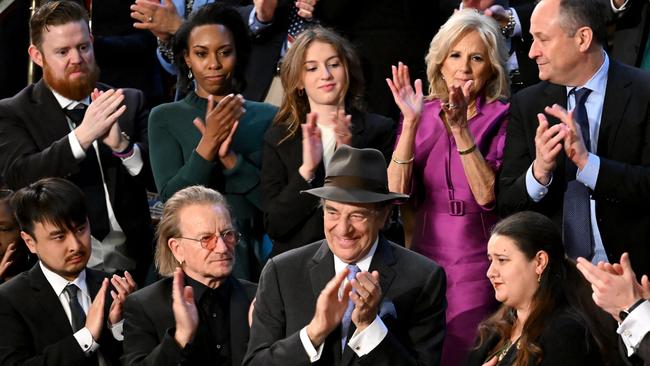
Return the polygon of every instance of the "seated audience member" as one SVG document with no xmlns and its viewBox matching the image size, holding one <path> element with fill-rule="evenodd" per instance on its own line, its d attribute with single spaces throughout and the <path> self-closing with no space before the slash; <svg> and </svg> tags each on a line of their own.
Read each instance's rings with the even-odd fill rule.
<svg viewBox="0 0 650 366">
<path fill-rule="evenodd" d="M 444 336 L 445 278 L 443 269 L 429 259 L 386 240 L 379 232 L 389 214 L 393 201 L 406 199 L 407 195 L 388 192 L 385 157 L 376 149 L 357 149 L 342 144 L 334 153 L 328 166 L 325 186 L 304 191 L 323 200 L 325 239 L 271 258 L 262 273 L 254 307 L 250 341 L 244 365 L 416 365 L 438 365 Z"/>
<path fill-rule="evenodd" d="M 650 273 L 650 212 L 647 205 L 650 200 L 650 128 L 650 73 L 613 61 L 606 52 L 607 38 L 606 21 L 610 6 L 610 0 L 540 0 L 531 15 L 530 31 L 534 40 L 528 55 L 538 63 L 541 82 L 522 90 L 512 97 L 503 163 L 498 182 L 497 208 L 503 216 L 526 210 L 540 212 L 553 220 L 561 227 L 567 256 L 574 259 L 581 256 L 594 262 L 616 260 L 624 252 L 629 252 L 633 268 L 640 273 Z"/>
<path fill-rule="evenodd" d="M 650 282 L 647 275 L 642 275 L 641 284 L 637 282 L 629 260 L 628 253 L 621 255 L 620 264 L 609 264 L 601 262 L 597 267 L 583 258 L 579 258 L 577 267 L 591 284 L 594 302 L 620 323 L 617 332 L 620 336 L 625 347 L 625 355 L 629 357 L 634 365 L 650 365 Z"/>
<path fill-rule="evenodd" d="M 243 280 L 238 280 L 231 275 L 235 259 L 234 252 L 240 235 L 235 229 L 225 197 L 213 190 L 202 186 L 191 186 L 178 191 L 166 202 L 157 232 L 156 266 L 160 274 L 165 278 L 129 296 L 124 304 L 124 365 L 241 365 L 249 338 L 248 310 L 256 289 L 255 285 Z"/>
<path fill-rule="evenodd" d="M 92 38 L 89 30 L 88 16 L 84 9 L 73 1 L 50 1 L 39 7 L 29 21 L 32 43 L 28 50 L 32 60 L 43 69 L 43 79 L 25 88 L 14 97 L 0 101 L 0 173 L 10 188 L 18 189 L 45 177 L 63 177 L 75 183 L 84 193 L 91 229 L 93 251 L 87 266 L 102 271 L 134 270 L 137 281 L 143 281 L 151 263 L 153 234 L 147 198 L 147 188 L 155 190 L 149 164 L 147 134 L 147 111 L 142 93 L 133 89 L 112 89 L 108 86 L 97 82 L 99 70 L 95 62 Z"/>
<path fill-rule="evenodd" d="M 385 117 L 364 112 L 361 103 L 363 96 L 363 81 L 358 57 L 349 42 L 334 32 L 320 27 L 314 27 L 303 32 L 295 41 L 284 58 L 280 72 L 285 94 L 285 98 L 275 119 L 264 138 L 261 190 L 266 229 L 273 240 L 272 256 L 323 238 L 322 210 L 317 197 L 300 197 L 299 191 L 323 186 L 325 170 L 336 149 L 342 144 L 361 148 L 370 147 L 380 150 L 387 160 L 390 155 L 394 139 L 393 121 Z"/>
<path fill-rule="evenodd" d="M 20 273 L 30 269 L 36 260 L 35 256 L 29 254 L 28 250 L 20 235 L 20 229 L 14 215 L 10 202 L 13 192 L 7 189 L 0 189 L 0 284 Z"/>
<path fill-rule="evenodd" d="M 215 2 L 233 5 L 246 23 L 253 45 L 251 59 L 246 68 L 246 87 L 241 91 L 247 99 L 266 102 L 276 105 L 280 104 L 283 94 L 277 73 L 277 66 L 293 39 L 304 29 L 317 23 L 314 16 L 318 9 L 317 4 L 320 0 L 306 0 L 288 1 L 266 0 L 245 1 L 233 0 L 136 0 L 131 7 L 131 17 L 136 21 L 133 27 L 150 30 L 158 39 L 158 58 L 163 68 L 171 74 L 175 75 L 180 71 L 174 66 L 175 51 L 172 47 L 174 38 L 183 21 L 193 12 L 206 5 Z M 177 95 L 185 95 L 183 91 Z"/>
<path fill-rule="evenodd" d="M 234 225 L 243 235 L 242 243 L 237 249 L 238 262 L 235 269 L 235 276 L 241 278 L 252 278 L 251 269 L 258 269 L 249 259 L 255 258 L 252 253 L 261 246 L 264 232 L 258 187 L 260 181 L 261 147 L 264 134 L 276 113 L 275 106 L 245 100 L 238 94 L 244 83 L 243 72 L 250 53 L 250 43 L 245 25 L 235 10 L 219 4 L 212 4 L 201 8 L 184 23 L 176 34 L 176 64 L 181 73 L 181 89 L 192 89 L 183 100 L 158 106 L 152 110 L 149 120 L 149 132 L 151 139 L 151 160 L 156 184 L 162 200 L 166 201 L 176 192 L 185 187 L 198 184 L 216 189 L 224 194 L 233 213 Z"/>
<path fill-rule="evenodd" d="M 67 180 L 56 178 L 46 178 L 31 184 L 15 193 L 12 202 L 21 230 L 21 235 L 30 251 L 39 257 L 38 265 L 0 286 L 0 322 L 2 329 L 0 340 L 0 365 L 118 365 L 122 347 L 117 340 L 122 340 L 122 306 L 127 295 L 135 289 L 135 283 L 127 271 L 124 277 L 114 275 L 110 278 L 111 288 L 106 274 L 87 268 L 86 265 L 91 255 L 91 236 L 85 200 L 82 191 L 75 185 Z"/>
<path fill-rule="evenodd" d="M 474 339 L 476 325 L 497 308 L 489 281 L 484 275 L 489 265 L 485 254 L 489 230 L 497 221 L 494 187 L 497 173 L 502 163 L 507 118 L 509 89 L 505 61 L 507 51 L 495 21 L 472 10 L 462 10 L 451 17 L 440 29 L 432 41 L 426 60 L 428 65 L 429 91 L 428 101 L 424 104 L 421 80 L 417 79 L 412 87 L 407 66 L 400 63 L 397 67 L 393 66 L 393 79 L 387 79 L 395 101 L 402 112 L 403 117 L 397 143 L 388 169 L 389 186 L 392 191 L 410 194 L 416 209 L 411 248 L 435 261 L 444 268 L 449 284 L 447 291 L 446 331 L 442 365 L 458 365 L 464 358 Z"/>
<path fill-rule="evenodd" d="M 487 275 L 495 289 L 495 298 L 504 305 L 494 314 L 479 325 L 477 346 L 471 353 L 465 365 L 496 365 L 587 366 L 616 364 L 616 343 L 613 335 L 614 323 L 591 301 L 588 284 L 577 270 L 574 262 L 566 258 L 560 232 L 552 221 L 539 213 L 526 211 L 511 216 L 498 223 L 494 228 L 488 246 L 487 254 L 491 263 Z"/>
</svg>

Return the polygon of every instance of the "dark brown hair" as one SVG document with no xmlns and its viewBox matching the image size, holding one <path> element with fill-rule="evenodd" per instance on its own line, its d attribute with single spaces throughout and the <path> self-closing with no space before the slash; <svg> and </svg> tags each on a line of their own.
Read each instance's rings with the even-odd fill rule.
<svg viewBox="0 0 650 366">
<path fill-rule="evenodd" d="M 600 351 L 600 355 L 605 359 L 617 356 L 614 324 L 610 316 L 596 306 L 591 297 L 591 288 L 579 272 L 574 261 L 566 258 L 560 230 L 548 217 L 535 212 L 525 211 L 513 215 L 499 222 L 492 230 L 492 236 L 499 235 L 511 239 L 528 260 L 532 260 L 540 250 L 548 254 L 548 264 L 541 275 L 538 289 L 532 299 L 530 314 L 523 326 L 519 349 L 514 364 L 516 366 L 526 366 L 540 363 L 544 355 L 539 343 L 539 339 L 550 317 L 561 308 L 568 308 L 572 316 L 576 316 L 579 321 L 584 324 Z M 496 333 L 500 340 L 491 353 L 503 348 L 509 339 L 516 320 L 516 310 L 503 304 L 498 311 L 479 325 L 478 334 L 478 348 Z"/>
<path fill-rule="evenodd" d="M 30 31 L 31 43 L 41 50 L 43 31 L 49 31 L 48 26 L 57 26 L 67 24 L 73 22 L 83 21 L 88 26 L 89 19 L 88 14 L 83 7 L 73 1 L 50 1 L 39 7 L 30 19 Z"/>
<path fill-rule="evenodd" d="M 300 87 L 304 70 L 304 64 L 307 51 L 311 44 L 316 41 L 329 44 L 335 49 L 346 72 L 346 84 L 343 89 L 345 108 L 346 112 L 358 111 L 363 109 L 363 76 L 359 59 L 355 50 L 350 42 L 332 30 L 320 26 L 316 26 L 306 30 L 300 34 L 292 44 L 282 61 L 280 75 L 285 94 L 283 101 L 273 123 L 279 126 L 285 126 L 287 133 L 280 143 L 294 137 L 300 125 L 306 121 L 306 115 L 310 112 L 310 108 L 307 95 Z"/>
</svg>

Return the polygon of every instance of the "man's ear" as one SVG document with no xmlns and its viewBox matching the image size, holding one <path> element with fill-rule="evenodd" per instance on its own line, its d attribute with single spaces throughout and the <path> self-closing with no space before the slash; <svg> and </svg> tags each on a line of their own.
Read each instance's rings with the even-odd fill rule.
<svg viewBox="0 0 650 366">
<path fill-rule="evenodd" d="M 584 26 L 580 28 L 576 31 L 579 50 L 582 52 L 586 52 L 590 48 L 594 41 L 594 35 L 593 30 L 589 27 Z"/>
<path fill-rule="evenodd" d="M 27 233 L 23 231 L 20 232 L 21 237 L 32 254 L 37 254 L 36 249 L 36 240 L 31 236 Z"/>
<path fill-rule="evenodd" d="M 42 53 L 35 45 L 31 44 L 28 49 L 28 53 L 32 61 L 42 68 L 43 66 L 43 57 Z"/>
<path fill-rule="evenodd" d="M 180 241 L 178 239 L 174 238 L 170 238 L 168 241 L 168 246 L 178 263 L 183 264 L 184 260 L 184 248 L 180 245 Z"/>
</svg>

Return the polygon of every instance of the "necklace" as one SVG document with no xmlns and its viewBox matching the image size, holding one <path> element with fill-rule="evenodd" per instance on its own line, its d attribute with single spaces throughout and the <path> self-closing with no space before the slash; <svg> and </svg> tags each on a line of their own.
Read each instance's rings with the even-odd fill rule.
<svg viewBox="0 0 650 366">
<path fill-rule="evenodd" d="M 516 350 L 520 349 L 520 340 L 519 338 L 513 343 L 509 341 L 503 346 L 497 357 L 497 364 L 502 361 L 504 357 L 508 354 L 508 353 L 514 344 L 516 348 Z"/>
</svg>

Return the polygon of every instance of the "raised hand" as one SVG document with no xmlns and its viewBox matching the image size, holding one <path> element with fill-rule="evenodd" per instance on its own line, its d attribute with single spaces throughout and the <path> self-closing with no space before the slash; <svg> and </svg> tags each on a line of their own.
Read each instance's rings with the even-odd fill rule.
<svg viewBox="0 0 650 366">
<path fill-rule="evenodd" d="M 100 289 L 96 295 L 95 298 L 91 304 L 87 314 L 85 326 L 90 332 L 92 336 L 95 341 L 99 340 L 100 335 L 104 325 L 104 310 L 106 293 L 109 285 L 109 281 L 106 277 L 103 281 Z"/>
<path fill-rule="evenodd" d="M 275 11 L 277 7 L 277 0 L 254 0 L 254 6 L 256 14 L 257 19 L 262 22 L 267 23 L 273 21 Z"/>
<path fill-rule="evenodd" d="M 178 13 L 172 1 L 173 0 L 164 0 L 160 2 L 156 0 L 136 0 L 134 4 L 130 6 L 131 12 L 131 18 L 137 21 L 132 25 L 138 29 L 143 29 L 151 31 L 156 37 L 165 42 L 170 40 L 172 35 L 174 35 L 184 20 Z"/>
<path fill-rule="evenodd" d="M 400 62 L 397 67 L 391 66 L 393 76 L 392 80 L 387 77 L 386 81 L 392 93 L 394 99 L 401 112 L 404 117 L 404 123 L 416 125 L 419 121 L 423 106 L 423 98 L 422 83 L 420 79 L 416 80 L 413 87 L 411 84 L 408 66 Z"/>
<path fill-rule="evenodd" d="M 351 145 L 352 135 L 350 129 L 352 117 L 351 115 L 347 115 L 343 109 L 340 109 L 335 112 L 330 113 L 328 117 L 325 122 L 331 126 L 335 135 L 336 144 L 337 148 L 343 144 L 347 145 Z"/>
<path fill-rule="evenodd" d="M 241 117 L 246 112 L 243 106 L 244 100 L 241 95 L 234 95 L 230 94 L 220 100 L 216 106 L 212 94 L 208 98 L 208 102 L 205 119 L 205 123 L 198 117 L 193 121 L 194 125 L 198 129 L 202 136 L 196 149 L 197 153 L 202 156 L 205 160 L 212 161 L 218 156 L 224 142 L 229 136 L 234 135 L 233 126 Z M 228 151 L 230 144 L 227 145 L 226 152 Z"/>
<path fill-rule="evenodd" d="M 557 118 L 563 123 L 562 127 L 566 130 L 564 141 L 564 149 L 566 154 L 569 158 L 579 169 L 583 169 L 588 160 L 589 153 L 584 143 L 580 127 L 574 120 L 573 115 L 573 111 L 569 112 L 558 104 L 555 104 L 551 107 L 545 107 L 545 113 Z"/>
<path fill-rule="evenodd" d="M 9 244 L 8 245 L 0 263 L 0 279 L 5 279 L 6 273 L 8 269 L 13 263 L 13 255 L 15 254 L 16 250 L 16 246 L 15 242 L 13 242 Z"/>
<path fill-rule="evenodd" d="M 122 105 L 124 98 L 123 93 L 121 89 L 100 92 L 95 89 L 92 94 L 93 99 L 84 116 L 83 120 L 80 125 L 75 128 L 74 132 L 80 144 L 84 150 L 87 150 L 94 141 L 100 138 L 104 139 L 118 119 L 126 110 L 126 106 Z M 115 146 L 117 150 L 120 146 Z"/>
<path fill-rule="evenodd" d="M 460 130 L 467 128 L 467 113 L 470 97 L 470 92 L 473 84 L 473 80 L 469 80 L 461 87 L 463 88 L 453 85 L 449 87 L 449 99 L 447 103 L 442 103 L 442 109 L 444 112 L 446 121 L 453 133 L 454 132 L 460 132 Z"/>
<path fill-rule="evenodd" d="M 124 271 L 124 278 L 117 275 L 113 275 L 110 281 L 116 291 L 111 290 L 111 295 L 113 300 L 111 304 L 108 317 L 109 321 L 109 324 L 113 325 L 122 320 L 122 311 L 124 302 L 127 296 L 132 293 L 137 289 L 137 285 L 128 271 Z"/>
<path fill-rule="evenodd" d="M 198 312 L 194 299 L 193 290 L 191 286 L 183 286 L 184 273 L 178 266 L 174 272 L 172 291 L 172 308 L 175 320 L 175 331 L 174 338 L 181 348 L 184 348 L 186 344 L 190 342 L 197 330 L 199 321 Z"/>
<path fill-rule="evenodd" d="M 340 324 L 347 307 L 351 286 L 349 282 L 345 283 L 340 299 L 339 296 L 339 290 L 345 279 L 349 270 L 346 268 L 334 276 L 327 284 L 320 294 L 317 300 L 315 313 L 313 318 L 307 327 L 307 334 L 313 344 L 316 348 L 320 346 L 331 332 Z"/>
<path fill-rule="evenodd" d="M 536 155 L 533 165 L 533 175 L 538 182 L 544 185 L 549 183 L 553 172 L 556 166 L 556 158 L 563 148 L 562 143 L 566 134 L 566 129 L 559 124 L 549 127 L 549 123 L 545 116 L 541 113 L 537 115 L 539 123 L 534 140 L 535 141 Z"/>
<path fill-rule="evenodd" d="M 106 135 L 102 138 L 102 142 L 114 151 L 119 152 L 123 151 L 129 146 L 129 142 L 123 135 L 119 123 L 115 122 L 110 128 Z M 94 101 L 105 92 L 99 91 L 96 87 L 91 94 L 91 100 Z"/>
<path fill-rule="evenodd" d="M 296 0 L 295 5 L 298 10 L 298 16 L 299 16 L 305 19 L 309 20 L 313 18 L 313 13 L 318 0 Z"/>
<path fill-rule="evenodd" d="M 371 324 L 375 319 L 377 315 L 382 295 L 382 291 L 379 282 L 379 274 L 376 270 L 371 273 L 365 271 L 357 274 L 355 279 L 350 282 L 355 291 L 350 291 L 350 297 L 354 303 L 355 307 L 350 318 L 360 332 Z"/>
<path fill-rule="evenodd" d="M 299 168 L 299 172 L 305 180 L 313 179 L 316 169 L 322 160 L 323 154 L 323 149 L 320 128 L 316 125 L 317 115 L 315 112 L 307 113 L 307 122 L 301 125 L 302 133 L 302 164 Z"/>
</svg>

